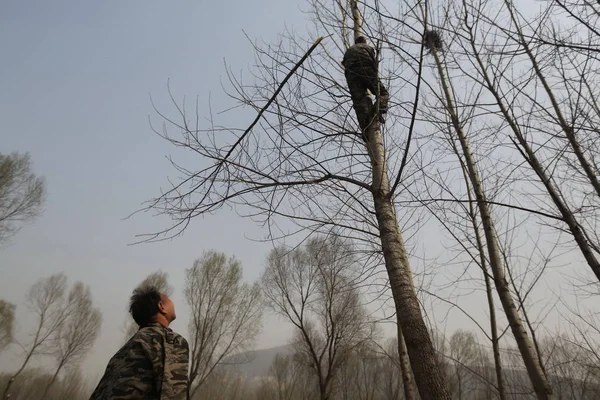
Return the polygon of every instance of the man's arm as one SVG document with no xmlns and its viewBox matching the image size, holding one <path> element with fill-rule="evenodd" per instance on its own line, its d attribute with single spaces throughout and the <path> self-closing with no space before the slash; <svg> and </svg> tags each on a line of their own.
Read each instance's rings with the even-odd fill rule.
<svg viewBox="0 0 600 400">
<path fill-rule="evenodd" d="M 165 339 L 165 364 L 162 390 L 160 400 L 184 400 L 188 399 L 188 380 L 189 358 L 189 347 L 187 341 L 181 336 L 171 331 L 167 331 Z"/>
<path fill-rule="evenodd" d="M 155 383 L 156 394 L 160 394 L 162 384 L 164 367 L 164 354 L 163 335 L 158 331 L 152 328 L 143 328 L 138 334 L 137 340 L 150 364 L 153 380 Z"/>
<path fill-rule="evenodd" d="M 139 335 L 137 334 L 131 339 L 112 357 L 107 366 L 104 374 L 90 398 L 90 400 L 102 400 L 111 399 L 116 400 L 136 398 L 146 398 L 156 395 L 156 381 L 152 369 L 152 365 L 145 340 L 139 340 Z"/>
<path fill-rule="evenodd" d="M 187 400 L 188 383 L 189 349 L 187 341 L 179 335 L 171 331 L 160 332 L 153 329 L 144 335 L 143 346 L 146 354 L 152 366 L 152 372 L 155 379 L 157 389 L 160 400 Z"/>
</svg>

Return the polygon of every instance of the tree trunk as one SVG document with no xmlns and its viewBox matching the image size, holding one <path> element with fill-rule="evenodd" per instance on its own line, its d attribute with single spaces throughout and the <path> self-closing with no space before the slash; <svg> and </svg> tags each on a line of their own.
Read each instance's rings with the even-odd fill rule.
<svg viewBox="0 0 600 400">
<path fill-rule="evenodd" d="M 450 400 L 451 398 L 439 366 L 436 353 L 421 311 L 405 246 L 396 218 L 387 172 L 385 148 L 379 120 L 376 115 L 363 133 L 372 168 L 372 183 L 371 188 L 385 264 L 395 305 L 398 326 L 404 334 L 398 337 L 400 350 L 404 345 L 399 342 L 403 336 L 406 348 L 419 393 L 422 399 L 441 400 Z M 378 107 L 374 107 L 370 97 L 353 95 L 353 104 L 359 122 L 367 120 L 375 114 L 372 110 L 378 111 Z M 362 35 L 362 17 L 358 9 L 357 0 L 349 0 L 353 18 L 355 39 Z M 354 104 L 357 97 L 362 98 L 367 104 Z M 370 115 L 358 115 L 366 110 Z"/>
<path fill-rule="evenodd" d="M 376 216 L 378 222 L 383 253 L 397 315 L 397 323 L 401 327 L 410 361 L 421 398 L 441 400 L 451 399 L 439 367 L 436 353 L 430 338 L 429 333 L 421 312 L 420 305 L 417 297 L 406 251 L 402 236 L 399 229 L 390 195 L 390 188 L 385 159 L 385 151 L 379 122 L 375 117 L 366 132 L 367 141 L 372 167 L 372 190 Z"/>
<path fill-rule="evenodd" d="M 568 123 L 561 110 L 559 103 L 556 98 L 541 69 L 537 60 L 524 36 L 513 11 L 513 5 L 505 1 L 505 3 L 517 30 L 519 41 L 532 64 L 532 66 L 546 93 L 551 103 L 556 115 L 558 122 L 581 166 L 581 167 L 593 188 L 597 196 L 600 197 L 600 182 L 594 169 L 586 157 L 576 136 L 574 127 Z"/>
<path fill-rule="evenodd" d="M 13 375 L 7 383 L 7 384 L 2 397 L 5 400 L 9 400 L 10 398 L 10 388 L 14 382 L 17 377 L 22 373 L 32 356 L 34 351 L 30 351 L 27 355 L 22 365 L 18 371 Z"/>
<path fill-rule="evenodd" d="M 412 371 L 405 341 L 401 326 L 397 323 L 398 345 L 399 359 L 400 367 L 402 375 L 403 389 L 404 390 L 405 400 L 416 400 L 416 395 L 412 375 Z"/>
<path fill-rule="evenodd" d="M 560 213 L 564 222 L 566 223 L 573 237 L 589 266 L 600 282 L 600 263 L 587 240 L 584 232 L 568 205 L 564 202 L 559 190 L 555 186 L 533 150 L 525 139 L 518 126 L 512 117 L 500 94 L 495 90 L 494 85 L 483 63 L 472 38 L 471 39 L 471 46 L 481 73 L 487 88 L 494 97 L 499 108 L 502 114 L 524 151 L 523 156 L 543 184 L 550 197 Z"/>
<path fill-rule="evenodd" d="M 435 59 L 445 99 L 445 106 L 449 114 L 452 126 L 458 137 L 469 176 L 480 213 L 485 236 L 490 264 L 497 292 L 514 336 L 538 399 L 543 400 L 553 399 L 552 389 L 547 380 L 539 362 L 513 299 L 508 282 L 506 279 L 494 223 L 469 144 L 456 113 L 452 96 L 437 49 L 433 49 L 432 53 Z"/>
<path fill-rule="evenodd" d="M 503 375 L 502 368 L 502 362 L 500 356 L 499 340 L 497 326 L 497 321 L 495 311 L 495 307 L 493 295 L 493 289 L 488 271 L 485 248 L 477 222 L 476 214 L 474 208 L 473 203 L 471 186 L 468 179 L 468 172 L 463 166 L 463 172 L 465 176 L 469 201 L 469 210 L 471 221 L 475 235 L 476 243 L 480 258 L 480 263 L 485 284 L 488 307 L 490 314 L 490 323 L 491 337 L 494 361 L 496 377 L 497 389 L 500 400 L 507 400 Z"/>
<path fill-rule="evenodd" d="M 45 317 L 42 313 L 38 326 L 31 349 L 27 354 L 23 363 L 20 368 L 10 379 L 7 384 L 2 396 L 2 399 L 7 400 L 10 398 L 10 388 L 16 379 L 23 371 L 32 357 L 35 351 L 40 343 L 38 343 L 40 337 L 40 333 L 44 324 Z"/>
<path fill-rule="evenodd" d="M 58 366 L 51 380 L 46 387 L 43 395 L 40 400 L 44 400 L 46 397 L 48 393 L 51 386 L 52 386 L 56 379 L 58 375 L 62 369 L 64 365 L 65 364 L 61 361 Z"/>
<path fill-rule="evenodd" d="M 327 392 L 328 392 L 326 383 L 320 383 L 319 386 L 320 396 L 320 400 L 328 400 L 329 397 Z"/>
<path fill-rule="evenodd" d="M 502 363 L 500 353 L 499 340 L 497 326 L 497 322 L 495 314 L 495 307 L 493 297 L 493 290 L 490 278 L 486 270 L 483 271 L 486 289 L 486 293 L 488 301 L 488 305 L 490 313 L 490 321 L 492 344 L 493 353 L 496 377 L 498 394 L 500 400 L 507 400 L 502 367 Z M 478 237 L 478 242 L 481 240 Z M 481 258 L 484 258 L 483 253 Z"/>
</svg>

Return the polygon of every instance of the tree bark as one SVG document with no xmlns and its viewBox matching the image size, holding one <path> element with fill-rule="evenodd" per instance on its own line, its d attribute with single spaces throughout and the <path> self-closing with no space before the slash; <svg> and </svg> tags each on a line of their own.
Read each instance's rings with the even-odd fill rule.
<svg viewBox="0 0 600 400">
<path fill-rule="evenodd" d="M 552 390 L 543 371 L 513 299 L 507 279 L 506 279 L 494 223 L 484 190 L 471 152 L 470 146 L 456 113 L 453 100 L 440 57 L 437 49 L 433 49 L 432 53 L 438 70 L 445 99 L 445 106 L 447 110 L 454 130 L 458 137 L 469 176 L 480 213 L 486 241 L 490 265 L 499 297 L 505 313 L 538 399 L 543 400 L 554 399 Z"/>
<path fill-rule="evenodd" d="M 444 381 L 437 360 L 437 356 L 421 311 L 415 288 L 404 242 L 395 217 L 395 212 L 391 197 L 390 188 L 385 159 L 385 149 L 378 119 L 373 117 L 373 121 L 369 126 L 365 135 L 368 139 L 367 143 L 372 167 L 372 190 L 376 216 L 378 222 L 383 253 L 397 315 L 397 323 L 401 327 L 415 379 L 421 398 L 426 399 L 446 400 L 451 398 Z"/>
<path fill-rule="evenodd" d="M 593 188 L 597 196 L 600 197 L 600 182 L 594 169 L 586 157 L 576 136 L 574 127 L 568 123 L 552 90 L 543 73 L 537 60 L 524 36 L 513 10 L 514 5 L 506 1 L 504 1 L 515 25 L 519 39 L 519 43 L 525 51 L 532 64 L 533 69 L 541 83 L 551 103 L 560 127 L 565 135 L 585 174 Z"/>
<path fill-rule="evenodd" d="M 475 236 L 477 248 L 479 253 L 480 263 L 485 284 L 488 307 L 490 314 L 490 322 L 491 338 L 495 369 L 498 396 L 500 400 L 507 400 L 502 367 L 502 363 L 500 354 L 499 339 L 498 334 L 496 313 L 493 295 L 493 289 L 487 265 L 485 247 L 482 239 L 480 230 L 477 224 L 477 218 L 473 203 L 472 192 L 468 177 L 468 171 L 465 170 L 463 163 L 463 172 L 467 187 L 467 192 L 469 200 L 469 213 Z"/>
<path fill-rule="evenodd" d="M 403 332 L 401 326 L 397 323 L 398 344 L 399 360 L 402 377 L 403 387 L 405 400 L 416 400 L 416 395 L 412 375 L 412 371 Z"/>
<path fill-rule="evenodd" d="M 495 90 L 494 85 L 480 56 L 476 48 L 471 34 L 470 44 L 474 52 L 475 59 L 487 88 L 494 97 L 502 115 L 505 119 L 523 150 L 522 154 L 524 158 L 534 171 L 544 186 L 548 194 L 558 210 L 572 235 L 587 263 L 598 280 L 600 282 L 600 262 L 597 258 L 587 239 L 583 229 L 578 222 L 574 214 L 562 197 L 559 190 L 555 185 L 547 174 L 546 170 L 537 157 L 535 152 L 526 140 L 517 124 L 513 119 L 509 111 L 508 107 L 504 102 L 500 94 Z"/>
<path fill-rule="evenodd" d="M 372 182 L 371 189 L 386 269 L 395 306 L 398 326 L 404 335 L 398 337 L 400 350 L 403 346 L 400 341 L 404 336 L 404 342 L 421 399 L 450 400 L 451 396 L 447 388 L 437 360 L 437 356 L 421 311 L 403 238 L 397 222 L 387 170 L 385 149 L 377 109 L 368 96 L 352 96 L 358 121 L 373 119 L 362 134 L 369 154 L 372 170 Z M 357 5 L 357 0 L 349 0 L 353 18 L 355 39 L 362 35 L 362 17 Z M 356 104 L 355 98 L 362 98 L 365 104 Z M 366 112 L 370 115 L 361 114 Z"/>
</svg>

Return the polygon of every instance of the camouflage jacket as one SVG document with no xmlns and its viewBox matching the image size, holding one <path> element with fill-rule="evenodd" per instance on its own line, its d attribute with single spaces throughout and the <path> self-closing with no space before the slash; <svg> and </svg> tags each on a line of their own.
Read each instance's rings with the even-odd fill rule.
<svg viewBox="0 0 600 400">
<path fill-rule="evenodd" d="M 141 328 L 137 332 L 112 358 L 109 362 L 104 375 L 89 400 L 183 400 L 188 399 L 188 379 L 189 347 L 187 341 L 181 336 L 157 323 Z"/>
<path fill-rule="evenodd" d="M 365 43 L 357 43 L 348 48 L 343 57 L 342 65 L 347 69 L 353 70 L 358 69 L 376 70 L 377 62 L 376 52 L 372 47 Z"/>
</svg>

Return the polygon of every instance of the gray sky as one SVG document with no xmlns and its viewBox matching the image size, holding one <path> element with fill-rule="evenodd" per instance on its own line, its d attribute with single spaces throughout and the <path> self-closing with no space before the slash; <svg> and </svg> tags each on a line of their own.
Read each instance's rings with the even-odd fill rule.
<svg viewBox="0 0 600 400">
<path fill-rule="evenodd" d="M 126 301 L 131 289 L 149 273 L 161 269 L 168 272 L 177 292 L 181 291 L 184 271 L 202 251 L 212 248 L 235 255 L 242 260 L 246 278 L 255 279 L 261 271 L 268 245 L 251 243 L 245 236 L 260 237 L 262 233 L 252 222 L 240 219 L 232 211 L 224 210 L 216 216 L 197 220 L 184 236 L 173 241 L 128 247 L 136 234 L 148 232 L 164 225 L 149 214 L 141 214 L 130 220 L 121 220 L 160 190 L 173 171 L 164 157 L 172 150 L 169 144 L 150 132 L 148 114 L 158 121 L 150 106 L 150 93 L 160 109 L 168 106 L 166 84 L 168 78 L 176 96 L 200 97 L 201 110 L 207 110 L 209 91 L 216 110 L 225 106 L 219 79 L 224 76 L 224 58 L 236 73 L 245 69 L 253 60 L 253 52 L 242 30 L 252 38 L 271 40 L 286 26 L 304 30 L 304 19 L 296 0 L 220 1 L 183 0 L 175 2 L 147 0 L 108 0 L 89 2 L 3 0 L 0 4 L 0 90 L 1 152 L 27 151 L 31 153 L 35 171 L 46 178 L 48 197 L 43 216 L 24 227 L 20 233 L 0 249 L 0 292 L 2 298 L 20 305 L 28 288 L 38 278 L 63 270 L 72 281 L 80 280 L 90 285 L 96 302 L 104 314 L 102 334 L 92 355 L 85 364 L 93 375 L 102 370 L 111 354 L 121 343 Z M 284 343 L 288 337 L 280 330 L 267 326 L 258 346 L 269 347 Z M 19 326 L 26 327 L 25 310 L 18 308 Z M 184 317 L 174 323 L 175 330 L 186 330 Z M 243 125 L 250 122 L 241 119 L 230 124 Z M 174 299 L 182 304 L 179 292 Z"/>
<path fill-rule="evenodd" d="M 249 281 L 259 277 L 269 245 L 249 241 L 264 235 L 258 226 L 226 209 L 214 216 L 195 220 L 183 237 L 161 243 L 127 246 L 139 234 L 166 227 L 166 222 L 144 213 L 126 221 L 122 219 L 165 187 L 168 176 L 175 176 L 165 156 L 172 152 L 171 145 L 151 132 L 147 117 L 160 124 L 149 103 L 150 93 L 159 109 L 170 112 L 166 84 L 168 78 L 177 101 L 187 96 L 190 102 L 199 94 L 200 111 L 207 111 L 210 92 L 214 111 L 233 105 L 224 97 L 219 80 L 224 77 L 224 58 L 236 74 L 251 65 L 255 56 L 242 30 L 251 38 L 274 42 L 284 26 L 304 34 L 308 21 L 299 8 L 307 8 L 305 1 L 289 0 L 228 1 L 216 2 L 183 0 L 175 2 L 143 0 L 79 2 L 3 0 L 0 4 L 0 102 L 1 152 L 30 151 L 36 172 L 47 178 L 48 197 L 44 214 L 0 248 L 0 297 L 17 304 L 18 332 L 26 330 L 30 322 L 22 303 L 26 290 L 39 278 L 64 271 L 72 282 L 78 279 L 91 286 L 94 298 L 105 318 L 100 339 L 84 366 L 93 382 L 103 370 L 109 358 L 122 343 L 126 303 L 132 288 L 148 274 L 160 269 L 169 273 L 180 317 L 172 327 L 186 334 L 185 308 L 181 296 L 184 271 L 204 250 L 215 249 L 239 257 Z M 430 273 L 429 261 L 444 251 L 442 227 L 432 222 L 422 234 L 415 253 L 428 256 L 411 262 L 416 269 Z M 270 317 L 257 344 L 259 348 L 272 347 L 287 343 L 289 330 Z M 453 331 L 470 323 L 458 313 L 447 319 L 441 302 L 426 304 L 438 314 L 440 327 Z M 472 294 L 463 306 L 477 319 L 488 315 L 482 292 Z M 447 281 L 457 279 L 462 270 L 451 265 L 439 279 Z M 244 111 L 238 121 L 228 121 L 228 126 L 246 126 L 252 115 Z M 14 367 L 14 350 L 0 361 L 0 368 Z M 545 320 L 547 326 L 560 324 L 559 314 Z M 540 289 L 540 297 L 558 294 L 545 286 Z M 558 272 L 546 279 L 558 286 Z"/>
</svg>

